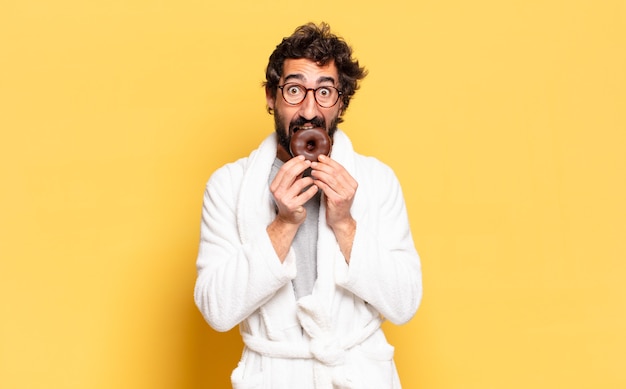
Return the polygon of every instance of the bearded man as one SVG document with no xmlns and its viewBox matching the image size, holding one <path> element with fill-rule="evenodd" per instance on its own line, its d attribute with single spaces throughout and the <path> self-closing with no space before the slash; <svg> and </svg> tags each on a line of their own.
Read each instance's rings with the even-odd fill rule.
<svg viewBox="0 0 626 389">
<path fill-rule="evenodd" d="M 422 297 L 421 265 L 412 237 L 402 191 L 393 171 L 377 159 L 356 154 L 347 135 L 336 127 L 367 72 L 352 56 L 352 50 L 343 39 L 332 34 L 328 24 L 300 26 L 279 44 L 270 57 L 264 85 L 268 110 L 275 117 L 275 131 L 247 157 L 226 165 L 214 172 L 206 186 L 203 209 L 195 291 L 195 302 L 208 323 L 217 331 L 227 331 L 238 325 L 245 345 L 241 360 L 230 377 L 234 388 L 300 389 L 345 388 L 372 389 L 401 388 L 393 357 L 394 349 L 387 341 L 380 325 L 385 319 L 397 325 L 408 322 L 416 313 Z M 295 152 L 292 139 L 301 131 L 316 131 L 328 135 L 332 148 L 311 159 Z"/>
</svg>

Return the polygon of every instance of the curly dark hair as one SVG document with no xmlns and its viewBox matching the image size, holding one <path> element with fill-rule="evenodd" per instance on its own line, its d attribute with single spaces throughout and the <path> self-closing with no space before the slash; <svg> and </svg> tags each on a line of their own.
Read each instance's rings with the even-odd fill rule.
<svg viewBox="0 0 626 389">
<path fill-rule="evenodd" d="M 313 60 L 321 66 L 333 60 L 339 73 L 338 88 L 342 93 L 342 99 L 344 106 L 344 112 L 348 106 L 351 98 L 359 87 L 359 83 L 367 74 L 365 68 L 359 66 L 359 62 L 352 58 L 352 49 L 343 39 L 331 33 L 329 24 L 322 22 L 319 26 L 313 23 L 308 23 L 297 28 L 291 36 L 284 38 L 271 55 L 266 71 L 266 80 L 263 84 L 272 97 L 276 98 L 279 81 L 282 75 L 284 60 L 289 59 L 298 59 L 303 58 Z M 272 115 L 272 111 L 268 106 L 268 112 Z M 338 122 L 342 122 L 340 117 Z"/>
</svg>

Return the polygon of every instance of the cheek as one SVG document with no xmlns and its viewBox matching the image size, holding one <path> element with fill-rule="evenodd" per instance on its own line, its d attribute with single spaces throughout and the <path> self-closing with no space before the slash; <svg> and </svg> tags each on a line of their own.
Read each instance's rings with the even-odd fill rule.
<svg viewBox="0 0 626 389">
<path fill-rule="evenodd" d="M 325 115 L 327 122 L 333 122 L 337 120 L 341 115 L 342 113 L 342 109 L 336 109 L 331 113 L 329 113 Z"/>
<path fill-rule="evenodd" d="M 279 112 L 283 122 L 287 124 L 289 124 L 291 120 L 295 118 L 297 113 L 297 109 L 295 109 L 291 106 L 286 106 L 282 104 L 278 103 L 277 102 L 275 109 L 276 112 Z"/>
<path fill-rule="evenodd" d="M 279 104 L 277 104 L 274 111 L 274 119 L 276 124 L 282 128 L 287 132 L 289 132 L 290 123 L 293 118 L 293 113 L 288 111 L 284 107 Z"/>
</svg>

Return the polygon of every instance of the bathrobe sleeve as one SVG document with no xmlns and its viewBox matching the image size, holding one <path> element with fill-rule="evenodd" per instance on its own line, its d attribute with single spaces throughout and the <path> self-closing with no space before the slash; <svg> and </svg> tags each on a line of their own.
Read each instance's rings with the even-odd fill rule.
<svg viewBox="0 0 626 389">
<path fill-rule="evenodd" d="M 289 255 L 283 264 L 279 261 L 266 231 L 267 222 L 261 219 L 251 228 L 253 232 L 244 244 L 241 239 L 237 223 L 237 206 L 243 173 L 242 163 L 228 164 L 214 173 L 207 184 L 204 196 L 202 213 L 200 245 L 197 261 L 197 277 L 194 295 L 196 304 L 206 320 L 217 331 L 227 331 L 240 323 L 266 302 L 282 287 L 294 278 L 296 269 L 293 255 Z"/>
<path fill-rule="evenodd" d="M 361 201 L 366 203 L 367 210 L 362 217 L 357 213 L 357 228 L 353 244 L 349 266 L 342 260 L 338 260 L 335 265 L 336 283 L 359 297 L 372 306 L 387 319 L 395 324 L 403 324 L 410 320 L 416 312 L 422 297 L 422 285 L 420 260 L 412 239 L 407 212 L 400 184 L 392 170 L 387 166 L 374 159 L 370 159 L 367 165 L 369 174 L 360 180 L 358 191 L 363 191 Z"/>
</svg>

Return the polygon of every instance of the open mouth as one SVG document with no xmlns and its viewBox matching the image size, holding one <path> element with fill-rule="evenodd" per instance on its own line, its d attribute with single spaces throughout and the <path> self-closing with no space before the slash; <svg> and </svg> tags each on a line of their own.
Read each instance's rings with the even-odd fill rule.
<svg viewBox="0 0 626 389">
<path fill-rule="evenodd" d="M 292 129 L 292 134 L 300 130 L 305 130 L 309 129 L 320 128 L 313 125 L 304 125 L 302 126 L 294 126 Z"/>
</svg>

